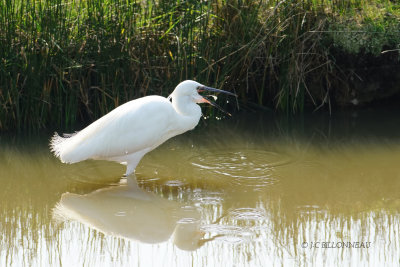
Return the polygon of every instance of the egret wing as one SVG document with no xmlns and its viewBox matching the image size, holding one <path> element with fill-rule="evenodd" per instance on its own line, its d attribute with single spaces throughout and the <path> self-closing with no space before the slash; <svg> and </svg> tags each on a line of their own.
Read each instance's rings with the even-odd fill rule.
<svg viewBox="0 0 400 267">
<path fill-rule="evenodd" d="M 170 102 L 165 98 L 158 96 L 149 96 L 125 103 L 91 124 L 81 131 L 68 138 L 63 138 L 58 136 L 52 137 L 51 146 L 53 151 L 63 162 L 72 163 L 91 158 L 98 159 L 108 159 L 121 156 L 126 155 L 149 148 L 154 148 L 159 145 L 170 137 L 174 130 L 174 120 L 175 112 Z"/>
</svg>

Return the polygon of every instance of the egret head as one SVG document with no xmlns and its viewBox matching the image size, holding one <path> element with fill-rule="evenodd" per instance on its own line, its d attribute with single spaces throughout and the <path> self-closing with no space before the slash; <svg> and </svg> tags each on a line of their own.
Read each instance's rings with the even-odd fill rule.
<svg viewBox="0 0 400 267">
<path fill-rule="evenodd" d="M 226 113 L 230 115 L 230 114 L 226 112 L 215 103 L 206 97 L 199 94 L 201 92 L 206 92 L 223 93 L 234 96 L 238 96 L 236 94 L 226 91 L 205 86 L 195 81 L 191 80 L 185 80 L 178 85 L 170 96 L 170 97 L 175 98 L 181 98 L 191 102 L 198 103 L 207 103 L 213 106 L 218 108 Z"/>
</svg>

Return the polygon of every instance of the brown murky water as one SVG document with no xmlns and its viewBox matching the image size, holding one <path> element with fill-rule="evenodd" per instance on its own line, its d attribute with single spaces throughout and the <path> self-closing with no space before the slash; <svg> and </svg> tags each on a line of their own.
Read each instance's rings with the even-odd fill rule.
<svg viewBox="0 0 400 267">
<path fill-rule="evenodd" d="M 345 265 L 396 266 L 400 260 L 400 114 L 392 111 L 373 112 L 359 111 L 351 113 L 286 119 L 247 114 L 216 122 L 208 122 L 194 131 L 169 141 L 144 157 L 134 176 L 123 178 L 124 167 L 111 162 L 89 161 L 72 165 L 63 165 L 49 153 L 45 139 L 0 137 L 0 266 L 266 266 L 332 266 Z"/>
</svg>

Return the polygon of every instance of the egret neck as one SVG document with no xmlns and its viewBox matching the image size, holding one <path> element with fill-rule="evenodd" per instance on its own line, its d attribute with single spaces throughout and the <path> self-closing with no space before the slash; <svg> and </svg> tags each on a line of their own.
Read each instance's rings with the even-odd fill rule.
<svg viewBox="0 0 400 267">
<path fill-rule="evenodd" d="M 194 99 L 191 99 L 191 96 L 187 95 L 179 96 L 172 95 L 172 105 L 175 110 L 177 114 L 181 119 L 177 121 L 181 129 L 185 130 L 189 130 L 194 128 L 198 123 L 200 119 L 202 113 L 201 111 L 201 107 L 196 103 Z"/>
</svg>

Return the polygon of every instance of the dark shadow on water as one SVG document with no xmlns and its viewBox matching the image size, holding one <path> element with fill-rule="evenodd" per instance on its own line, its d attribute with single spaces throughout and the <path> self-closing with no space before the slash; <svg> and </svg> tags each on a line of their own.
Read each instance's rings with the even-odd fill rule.
<svg viewBox="0 0 400 267">
<path fill-rule="evenodd" d="M 400 140 L 400 107 L 382 107 L 377 109 L 371 108 L 349 108 L 335 111 L 331 113 L 323 111 L 311 112 L 306 112 L 302 114 L 292 115 L 288 115 L 271 112 L 238 112 L 233 116 L 220 121 L 218 120 L 205 120 L 201 128 L 205 128 L 205 131 L 214 132 L 220 128 L 228 135 L 235 133 L 248 133 L 253 134 L 253 137 L 261 136 L 276 137 L 290 137 L 300 139 L 308 139 L 313 138 L 317 141 L 323 142 L 342 141 L 353 141 L 357 139 L 381 139 Z"/>
</svg>

